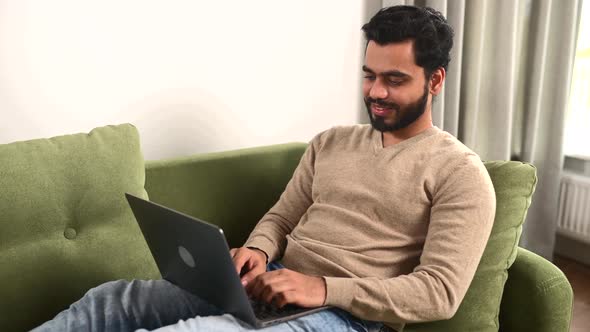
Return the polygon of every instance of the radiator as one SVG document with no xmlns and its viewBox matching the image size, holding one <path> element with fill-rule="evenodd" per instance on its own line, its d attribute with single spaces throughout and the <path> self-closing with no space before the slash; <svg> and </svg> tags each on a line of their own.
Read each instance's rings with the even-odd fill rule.
<svg viewBox="0 0 590 332">
<path fill-rule="evenodd" d="M 561 180 L 560 189 L 557 232 L 561 235 L 571 238 L 590 244 L 590 177 L 564 172 L 563 171 Z"/>
</svg>

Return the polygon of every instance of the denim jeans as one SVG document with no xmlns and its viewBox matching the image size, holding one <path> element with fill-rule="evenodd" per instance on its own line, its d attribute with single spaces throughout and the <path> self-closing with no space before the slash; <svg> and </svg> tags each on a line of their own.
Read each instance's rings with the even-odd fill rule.
<svg viewBox="0 0 590 332">
<path fill-rule="evenodd" d="M 368 332 L 389 331 L 382 323 L 362 320 L 342 310 L 335 308 L 322 311 L 257 330 L 252 328 L 229 314 L 224 314 L 217 308 L 196 296 L 164 280 L 135 280 L 131 281 L 119 280 L 106 283 L 90 290 L 82 298 L 60 313 L 53 319 L 34 329 L 33 332 L 62 331 L 138 331 L 155 330 L 159 332 L 220 331 L 255 331 L 268 332 L 323 331 L 327 332 L 348 331 Z M 278 262 L 269 263 L 268 270 L 283 268 Z"/>
</svg>

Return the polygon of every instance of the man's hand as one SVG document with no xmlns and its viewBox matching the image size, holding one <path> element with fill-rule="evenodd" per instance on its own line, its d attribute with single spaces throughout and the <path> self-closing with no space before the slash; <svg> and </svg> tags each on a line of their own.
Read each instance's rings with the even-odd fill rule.
<svg viewBox="0 0 590 332">
<path fill-rule="evenodd" d="M 318 307 L 324 305 L 326 297 L 326 286 L 323 277 L 310 276 L 287 269 L 281 269 L 260 274 L 245 287 L 250 297 L 266 303 L 274 302 L 277 307 L 281 308 L 287 304 L 294 304 L 303 307 Z"/>
<path fill-rule="evenodd" d="M 244 275 L 241 276 L 242 285 L 246 286 L 250 281 L 266 271 L 266 255 L 263 251 L 256 249 L 252 249 L 245 247 L 241 247 L 229 250 L 238 274 L 239 274 L 240 276 L 245 267 Z"/>
</svg>

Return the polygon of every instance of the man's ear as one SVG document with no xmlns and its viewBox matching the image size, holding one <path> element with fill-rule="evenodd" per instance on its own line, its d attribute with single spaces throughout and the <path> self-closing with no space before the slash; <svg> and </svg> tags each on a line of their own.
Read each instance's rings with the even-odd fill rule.
<svg viewBox="0 0 590 332">
<path fill-rule="evenodd" d="M 441 92 L 443 85 L 444 80 L 446 75 L 446 70 L 442 67 L 438 67 L 440 68 L 435 69 L 431 75 L 430 78 L 429 85 L 430 93 L 435 96 L 439 94 Z"/>
</svg>

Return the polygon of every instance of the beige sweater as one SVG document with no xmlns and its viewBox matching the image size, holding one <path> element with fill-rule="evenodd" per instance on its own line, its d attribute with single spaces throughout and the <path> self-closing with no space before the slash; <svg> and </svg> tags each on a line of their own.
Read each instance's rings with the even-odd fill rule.
<svg viewBox="0 0 590 332">
<path fill-rule="evenodd" d="M 244 245 L 262 249 L 271 261 L 281 258 L 284 267 L 310 275 L 323 276 L 327 286 L 326 305 L 339 307 L 362 319 L 385 322 L 400 330 L 404 323 L 448 319 L 454 315 L 470 284 L 490 234 L 495 214 L 495 193 L 489 176 L 480 158 L 451 135 L 434 127 L 395 145 L 383 148 L 381 134 L 367 125 L 333 128 L 316 136 L 311 142 L 280 199 L 260 221 Z"/>
</svg>

